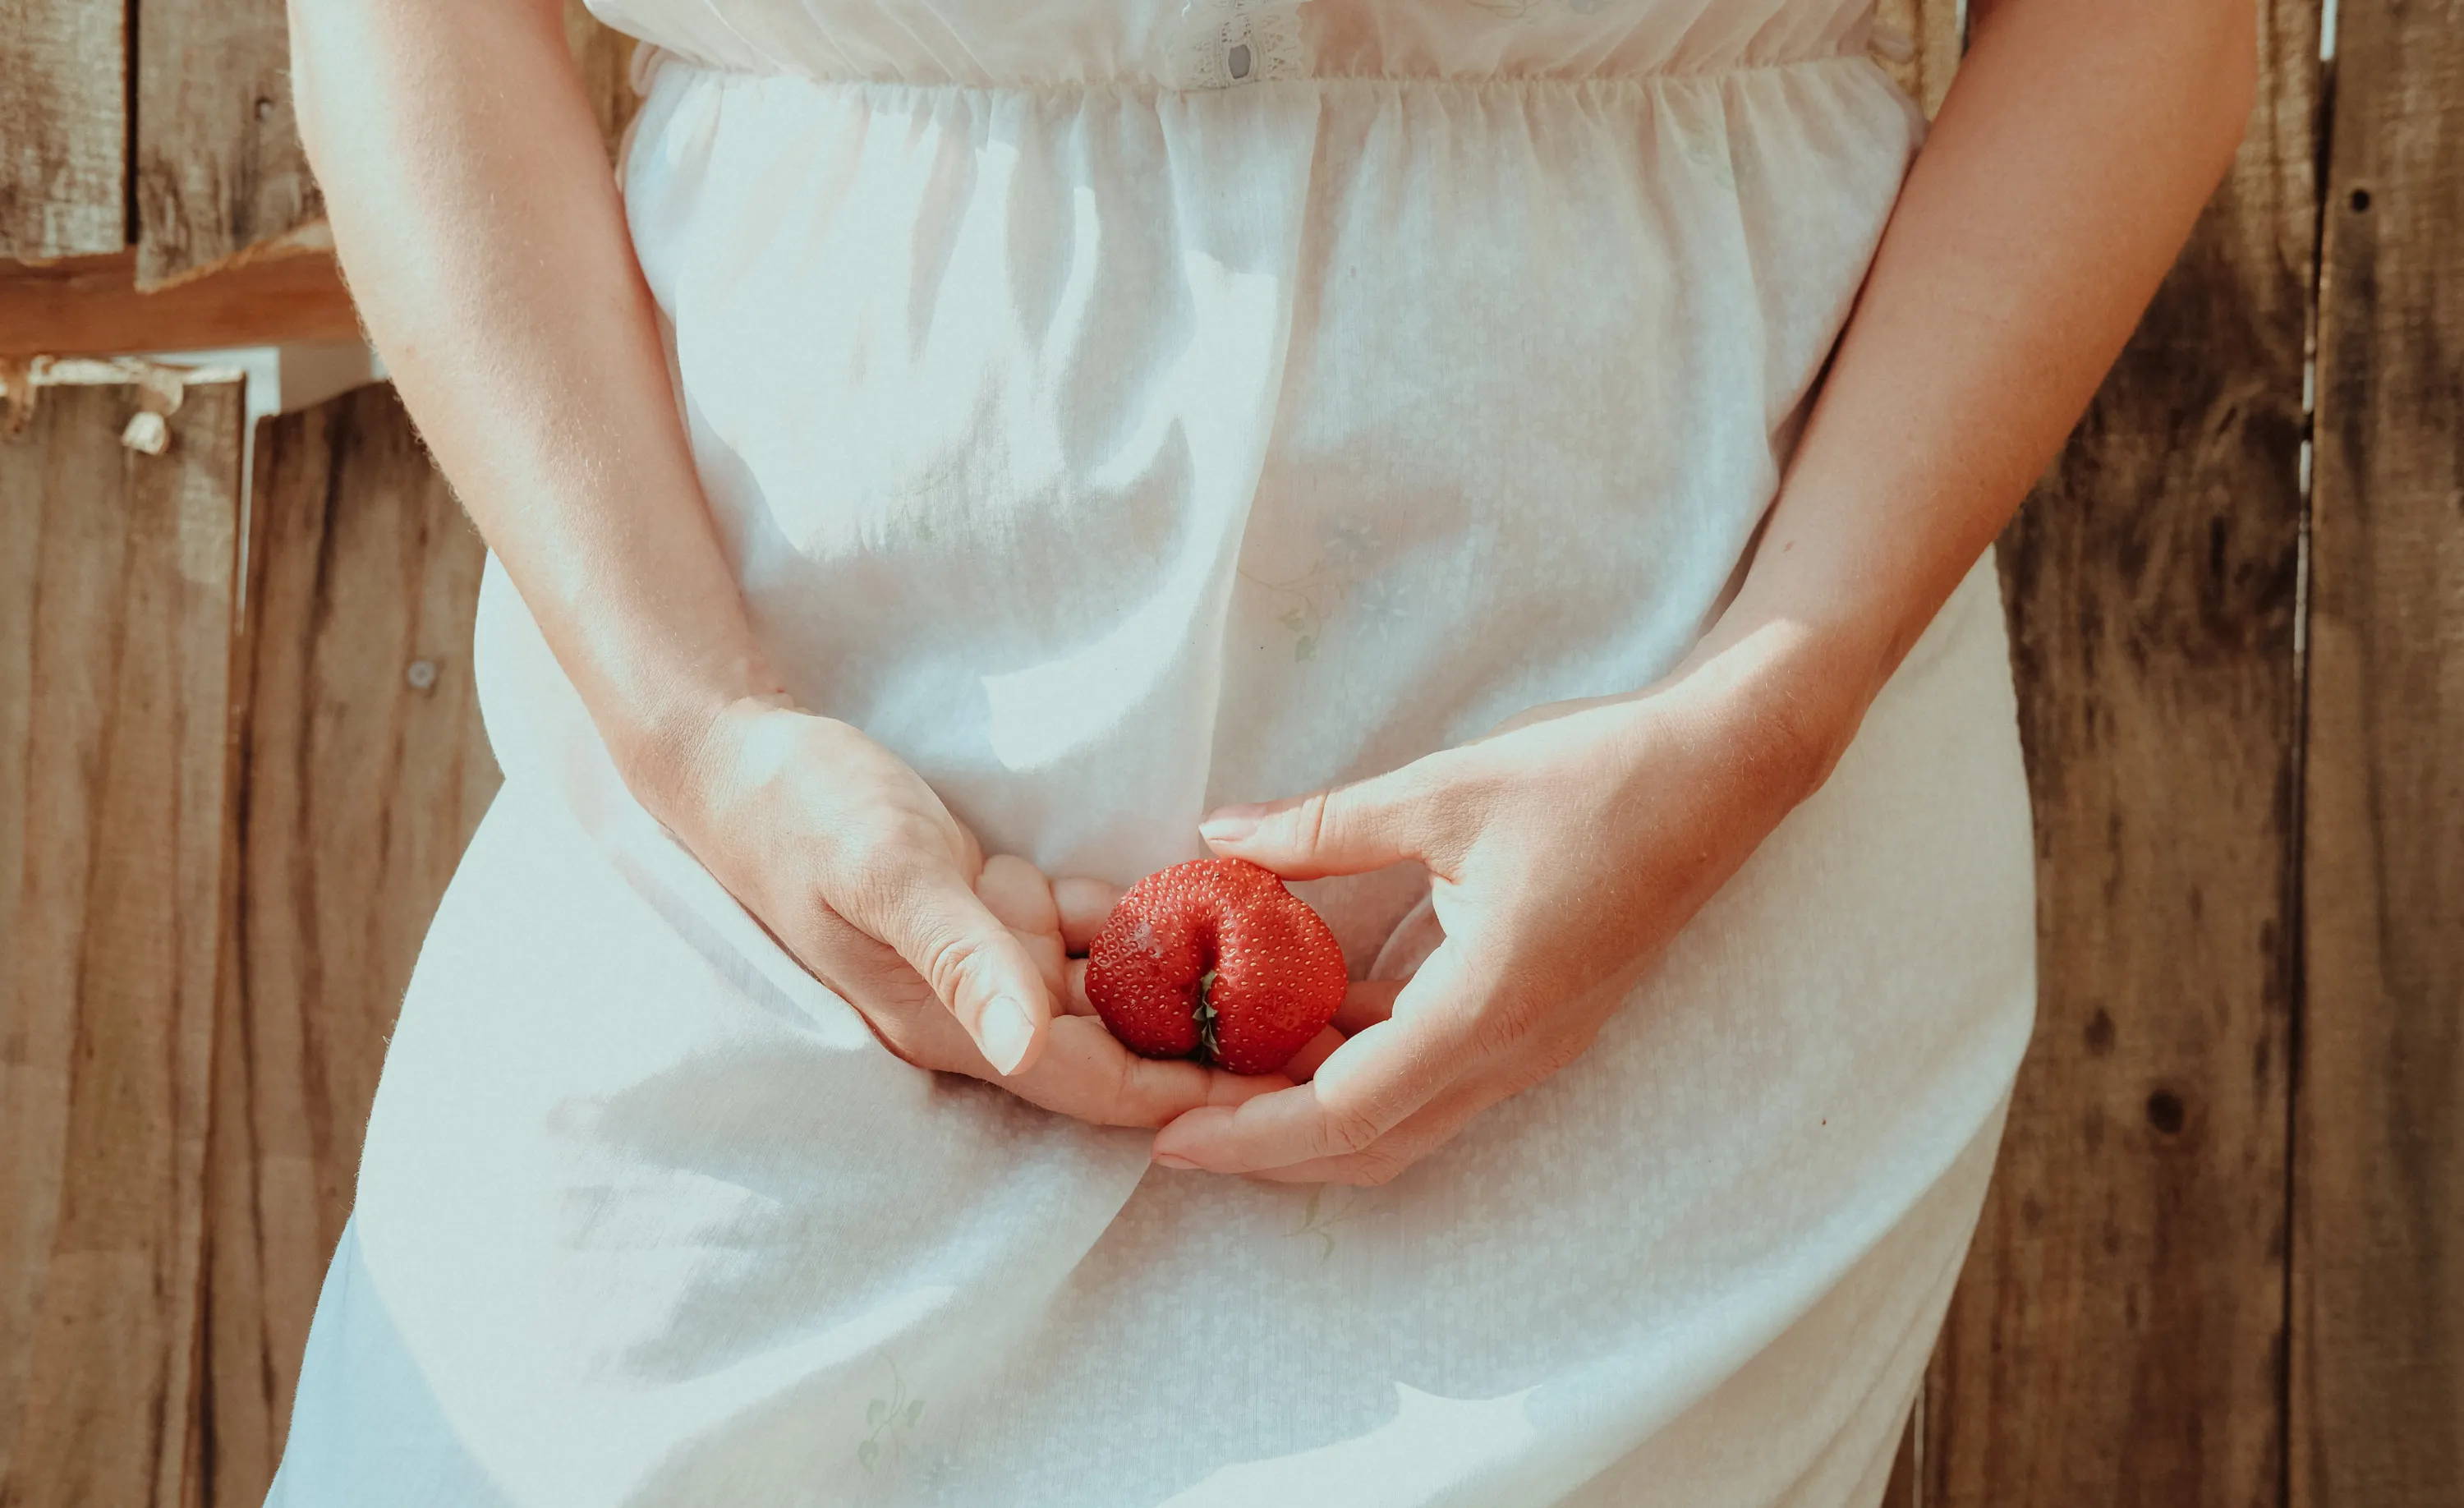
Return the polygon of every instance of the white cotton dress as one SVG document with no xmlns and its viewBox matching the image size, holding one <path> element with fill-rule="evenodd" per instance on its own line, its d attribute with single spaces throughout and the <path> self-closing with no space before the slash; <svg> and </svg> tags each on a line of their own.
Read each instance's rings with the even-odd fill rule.
<svg viewBox="0 0 2464 1508">
<path fill-rule="evenodd" d="M 321 1293 L 274 1504 L 281 1508 L 922 1508 L 1835 1507 L 1874 1503 L 1977 1214 L 2034 1011 L 2033 846 L 1996 578 L 1980 565 L 1910 655 L 1833 776 L 1698 917 L 1586 1057 L 1384 1187 L 1310 1189 L 1149 1167 L 1150 1133 L 1089 1127 L 895 1059 L 629 798 L 517 597 L 492 562 L 476 636 L 482 708 L 505 777 L 430 930 L 384 1067 L 350 1220 Z M 1401 765 L 1539 702 L 1638 688 L 1677 662 L 1729 594 L 1925 125 L 1876 61 L 1859 0 L 596 0 L 601 17 L 646 39 L 621 183 L 700 472 L 760 634 L 795 691 L 910 759 L 992 850 L 1121 883 L 1202 852 L 1194 824 L 1213 803 L 1290 795 Z M 1404 869 L 1300 886 L 1333 921 L 1356 973 L 1406 972 L 1425 946 L 1422 877 Z"/>
</svg>

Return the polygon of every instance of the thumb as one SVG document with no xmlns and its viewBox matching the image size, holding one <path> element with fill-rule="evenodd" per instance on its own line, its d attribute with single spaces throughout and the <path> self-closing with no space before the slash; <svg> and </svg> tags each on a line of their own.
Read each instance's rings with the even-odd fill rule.
<svg viewBox="0 0 2464 1508">
<path fill-rule="evenodd" d="M 917 875 L 870 930 L 911 966 L 959 1022 L 997 1073 L 1010 1077 L 1032 1065 L 1044 1043 L 1051 1013 L 1049 994 L 1034 957 L 1023 942 L 953 872 Z"/>
<path fill-rule="evenodd" d="M 1267 803 L 1225 806 L 1215 811 L 1200 825 L 1200 835 L 1219 855 L 1249 860 L 1289 880 L 1367 872 L 1403 860 L 1424 858 L 1418 840 L 1424 813 L 1426 784 L 1416 766 L 1318 793 Z"/>
</svg>

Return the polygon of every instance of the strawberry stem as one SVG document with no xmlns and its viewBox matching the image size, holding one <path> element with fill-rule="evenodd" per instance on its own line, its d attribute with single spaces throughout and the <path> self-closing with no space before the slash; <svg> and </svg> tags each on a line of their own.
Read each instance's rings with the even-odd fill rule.
<svg viewBox="0 0 2464 1508">
<path fill-rule="evenodd" d="M 1215 1029 L 1217 1016 L 1211 1001 L 1211 994 L 1219 971 L 1210 967 L 1199 979 L 1194 1013 L 1199 1035 L 1199 1060 L 1211 1064 L 1216 1060 L 1218 1047 Z"/>
</svg>

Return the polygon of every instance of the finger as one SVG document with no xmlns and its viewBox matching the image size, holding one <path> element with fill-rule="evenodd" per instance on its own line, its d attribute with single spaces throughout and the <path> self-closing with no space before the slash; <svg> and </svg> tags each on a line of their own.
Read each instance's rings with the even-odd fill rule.
<svg viewBox="0 0 2464 1508">
<path fill-rule="evenodd" d="M 948 867 L 919 862 L 877 885 L 876 893 L 890 897 L 873 914 L 848 914 L 848 919 L 888 944 L 917 973 L 967 1032 L 995 1072 L 1013 1076 L 1031 1066 L 1042 1047 L 1051 1010 L 1050 996 L 1032 952 Z"/>
<path fill-rule="evenodd" d="M 1406 983 L 1400 980 L 1371 980 L 1355 982 L 1349 986 L 1345 999 L 1332 1019 L 1333 1026 L 1346 1036 L 1354 1035 L 1391 1017 L 1397 998 Z"/>
<path fill-rule="evenodd" d="M 1060 934 L 1059 913 L 1051 885 L 1033 863 L 1016 855 L 1001 854 L 987 860 L 975 883 L 975 892 L 994 916 L 1014 931 L 1028 934 Z"/>
<path fill-rule="evenodd" d="M 774 930 L 757 915 L 753 920 L 811 974 L 851 1008 L 891 1053 L 918 1067 L 967 1070 L 982 1062 L 971 1038 L 897 951 L 824 906 L 817 904 L 797 918 L 792 937 Z"/>
<path fill-rule="evenodd" d="M 1066 1008 L 1062 1002 L 1067 984 L 1067 967 L 1069 962 L 1058 936 L 1051 933 L 1020 933 L 1013 930 L 1033 960 L 1052 1004 L 1053 1015 Z"/>
<path fill-rule="evenodd" d="M 1288 1060 L 1280 1071 L 1287 1078 L 1297 1082 L 1307 1082 L 1316 1070 L 1345 1041 L 1346 1034 L 1331 1026 L 1324 1029 Z"/>
<path fill-rule="evenodd" d="M 1463 953 L 1440 950 L 1398 995 L 1392 1017 L 1350 1038 L 1314 1070 L 1309 1082 L 1250 1100 L 1233 1109 L 1210 1108 L 1189 1112 L 1165 1127 L 1156 1140 L 1155 1154 L 1221 1172 L 1244 1172 L 1360 1152 L 1449 1087 L 1473 1067 L 1473 1011 L 1482 995 L 1472 989 Z"/>
<path fill-rule="evenodd" d="M 1055 882 L 1051 890 L 1058 908 L 1060 929 L 1067 949 L 1071 954 L 1085 955 L 1094 937 L 1117 903 L 1121 893 L 1119 888 L 1100 880 L 1081 877 L 1066 877 Z"/>
<path fill-rule="evenodd" d="M 1129 1053 L 1097 1019 L 1066 1015 L 1052 1021 L 1045 1034 L 1045 1049 L 1033 1067 L 1001 1082 L 1004 1088 L 1045 1108 L 1097 1125 L 1155 1127 L 1200 1107 L 1230 1107 L 1255 1097 L 1287 1088 L 1293 1081 L 1282 1075 L 1243 1076 L 1206 1067 L 1188 1060 L 1148 1060 Z"/>
<path fill-rule="evenodd" d="M 1408 859 L 1425 859 L 1427 830 L 1440 815 L 1429 808 L 1444 799 L 1429 759 L 1385 775 L 1327 791 L 1272 802 L 1221 807 L 1200 824 L 1200 835 L 1217 854 L 1249 860 L 1289 880 L 1367 872 Z"/>
<path fill-rule="evenodd" d="M 1285 1183 L 1335 1183 L 1368 1187 L 1389 1182 L 1455 1138 L 1480 1113 L 1506 1096 L 1509 1083 L 1485 1075 L 1444 1093 L 1361 1151 L 1337 1157 L 1312 1159 L 1278 1168 L 1260 1169 L 1248 1175 L 1259 1180 Z"/>
<path fill-rule="evenodd" d="M 1065 988 L 1058 998 L 1061 1009 L 1070 1015 L 1092 1016 L 1099 1015 L 1087 994 L 1086 985 L 1089 964 L 1083 956 L 1066 959 L 1064 973 Z"/>
<path fill-rule="evenodd" d="M 1066 956 L 1059 933 L 1058 913 L 1047 880 L 1030 862 L 1013 855 L 998 855 L 986 861 L 974 885 L 977 896 L 1018 937 L 1032 955 L 1049 996 L 1057 1000 L 1065 987 L 1063 965 Z"/>
</svg>

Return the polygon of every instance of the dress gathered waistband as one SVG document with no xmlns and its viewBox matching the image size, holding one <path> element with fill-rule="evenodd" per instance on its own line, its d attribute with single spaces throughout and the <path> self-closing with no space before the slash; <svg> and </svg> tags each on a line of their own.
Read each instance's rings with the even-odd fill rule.
<svg viewBox="0 0 2464 1508">
<path fill-rule="evenodd" d="M 960 79 L 881 74 L 826 74 L 782 67 L 752 67 L 693 55 L 669 45 L 637 41 L 628 73 L 636 94 L 647 94 L 652 74 L 662 65 L 752 80 L 798 82 L 823 87 L 926 92 L 1088 96 L 1110 94 L 1201 97 L 1210 93 L 1265 86 L 1343 88 L 1371 87 L 1485 90 L 1606 90 L 1713 84 L 1751 77 L 1846 66 L 1881 72 L 1871 53 L 1862 47 L 1778 59 L 1744 61 L 1705 67 L 1665 67 L 1575 74 L 1546 72 L 1472 73 L 1268 71 L 1263 67 L 1252 76 L 1188 80 L 1150 74 L 1074 78 Z"/>
</svg>

